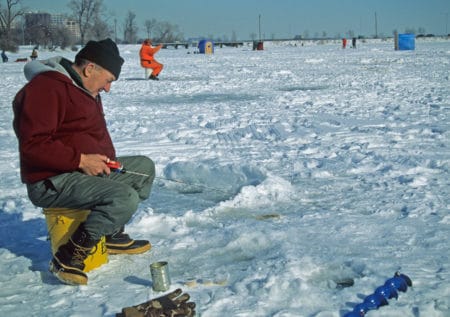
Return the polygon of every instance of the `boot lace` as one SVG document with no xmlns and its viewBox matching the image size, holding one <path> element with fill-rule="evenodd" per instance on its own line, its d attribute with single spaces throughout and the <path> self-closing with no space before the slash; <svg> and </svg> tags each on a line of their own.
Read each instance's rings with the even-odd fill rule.
<svg viewBox="0 0 450 317">
<path fill-rule="evenodd" d="M 90 248 L 86 248 L 73 243 L 75 247 L 73 251 L 72 262 L 73 260 L 74 264 L 80 265 L 84 265 L 84 260 L 90 255 L 94 253 L 95 253 L 97 246 Z"/>
</svg>

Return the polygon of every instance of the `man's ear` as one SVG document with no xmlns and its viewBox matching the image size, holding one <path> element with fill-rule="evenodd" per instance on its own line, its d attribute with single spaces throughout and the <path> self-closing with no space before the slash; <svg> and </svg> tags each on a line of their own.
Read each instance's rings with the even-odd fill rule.
<svg viewBox="0 0 450 317">
<path fill-rule="evenodd" d="M 89 63 L 84 67 L 83 71 L 83 75 L 88 78 L 91 77 L 92 74 L 94 70 L 95 66 L 93 63 Z"/>
</svg>

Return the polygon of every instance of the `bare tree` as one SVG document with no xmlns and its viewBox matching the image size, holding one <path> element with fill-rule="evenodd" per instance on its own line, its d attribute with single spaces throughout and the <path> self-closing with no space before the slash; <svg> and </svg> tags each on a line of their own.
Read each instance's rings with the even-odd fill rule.
<svg viewBox="0 0 450 317">
<path fill-rule="evenodd" d="M 109 25 L 99 17 L 96 17 L 96 18 L 89 33 L 90 36 L 95 40 L 100 40 L 111 36 L 112 32 L 112 31 Z"/>
<path fill-rule="evenodd" d="M 52 33 L 52 41 L 54 46 L 58 45 L 63 49 L 73 45 L 75 43 L 75 39 L 71 32 L 65 27 L 63 26 L 59 26 L 55 28 L 54 29 Z"/>
<path fill-rule="evenodd" d="M 155 41 L 161 43 L 165 42 L 168 43 L 174 42 L 182 40 L 183 37 L 181 33 L 180 33 L 178 29 L 179 29 L 177 25 L 173 25 L 168 22 L 160 22 L 157 26 L 155 34 Z"/>
<path fill-rule="evenodd" d="M 93 25 L 95 23 L 95 19 L 97 19 L 102 8 L 102 0 L 71 0 L 68 6 L 72 9 L 75 20 L 78 22 L 80 30 L 81 44 L 83 45 L 85 41 L 85 38 L 89 30 Z"/>
<path fill-rule="evenodd" d="M 27 26 L 26 29 L 26 34 L 25 39 L 28 43 L 32 43 L 36 45 L 37 46 L 43 45 L 45 47 L 49 47 L 49 46 L 52 41 L 53 37 L 52 33 L 53 29 L 47 24 L 34 24 L 36 25 Z"/>
<path fill-rule="evenodd" d="M 129 10 L 128 14 L 125 19 L 124 26 L 124 42 L 127 43 L 136 43 L 137 41 L 137 36 L 138 28 L 136 25 L 135 18 L 136 20 L 136 15 L 134 12 L 130 11 Z"/>
<path fill-rule="evenodd" d="M 15 50 L 15 45 L 12 40 L 12 25 L 15 19 L 24 15 L 24 9 L 21 7 L 17 9 L 15 8 L 20 5 L 22 0 L 6 0 L 6 5 L 4 8 L 0 3 L 0 39 L 1 37 L 0 43 L 1 49 L 7 49 L 11 50 L 11 49 Z"/>
<path fill-rule="evenodd" d="M 146 20 L 145 23 L 144 23 L 147 34 L 147 38 L 151 38 L 152 31 L 154 30 L 157 25 L 158 21 L 157 23 L 156 19 L 152 19 L 150 20 Z"/>
</svg>

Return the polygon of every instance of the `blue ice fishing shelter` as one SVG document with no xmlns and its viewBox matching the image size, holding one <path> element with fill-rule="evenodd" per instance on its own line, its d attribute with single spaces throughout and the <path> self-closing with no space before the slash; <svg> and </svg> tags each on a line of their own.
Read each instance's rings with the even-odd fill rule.
<svg viewBox="0 0 450 317">
<path fill-rule="evenodd" d="M 398 49 L 401 50 L 414 50 L 415 48 L 415 35 L 413 34 L 398 34 Z"/>
<path fill-rule="evenodd" d="M 211 40 L 204 39 L 200 41 L 198 45 L 199 53 L 204 54 L 213 54 L 214 52 L 214 42 Z"/>
</svg>

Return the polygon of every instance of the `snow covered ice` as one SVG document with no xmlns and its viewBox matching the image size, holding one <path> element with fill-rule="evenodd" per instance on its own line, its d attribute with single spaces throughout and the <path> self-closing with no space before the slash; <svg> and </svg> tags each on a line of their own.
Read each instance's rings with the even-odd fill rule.
<svg viewBox="0 0 450 317">
<path fill-rule="evenodd" d="M 138 61 L 139 45 L 119 46 L 125 63 L 119 80 L 113 84 L 111 92 L 102 94 L 108 124 L 119 155 L 142 154 L 151 157 L 157 165 L 157 175 L 150 199 L 142 204 L 126 230 L 134 237 L 148 239 L 154 244 L 150 253 L 134 256 L 109 256 L 109 263 L 89 273 L 89 285 L 76 287 L 61 284 L 47 271 L 51 254 L 43 211 L 29 203 L 24 185 L 20 183 L 17 143 L 12 127 L 12 98 L 25 83 L 22 62 L 1 64 L 0 179 L 0 316 L 115 316 L 121 309 L 161 295 L 152 291 L 149 264 L 161 260 L 169 261 L 172 289 L 179 287 L 191 294 L 202 317 L 231 316 L 343 316 L 398 270 L 412 278 L 413 287 L 385 306 L 369 312 L 366 316 L 450 316 L 450 148 L 450 40 L 416 40 L 416 51 L 394 51 L 392 42 L 375 41 L 358 44 L 358 49 L 341 49 L 339 42 L 324 44 L 265 43 L 265 51 L 252 51 L 250 46 L 238 48 L 216 48 L 214 55 L 186 54 L 193 49 L 163 49 L 158 58 L 165 66 L 159 82 L 143 80 L 144 72 Z M 67 51 L 41 52 L 39 58 L 61 55 L 73 60 L 75 53 Z M 32 47 L 22 47 L 17 54 L 8 53 L 10 61 L 29 55 Z M 354 286 L 341 288 L 339 282 L 354 279 Z"/>
</svg>

